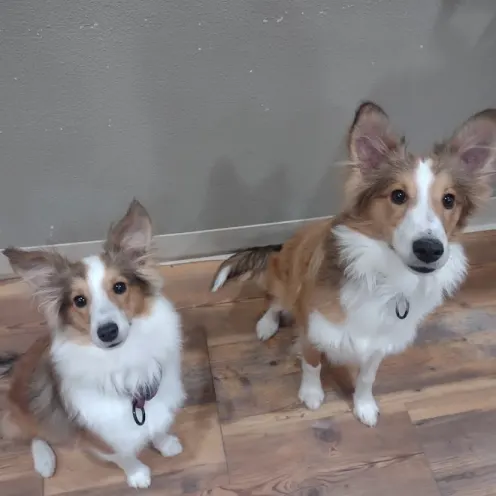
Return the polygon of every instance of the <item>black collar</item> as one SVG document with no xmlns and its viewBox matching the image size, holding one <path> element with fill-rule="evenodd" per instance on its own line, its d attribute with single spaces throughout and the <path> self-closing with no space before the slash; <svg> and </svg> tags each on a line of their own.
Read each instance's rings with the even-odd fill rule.
<svg viewBox="0 0 496 496">
<path fill-rule="evenodd" d="M 136 424 L 140 426 L 144 425 L 145 421 L 146 421 L 145 404 L 147 401 L 151 401 L 156 395 L 160 386 L 161 378 L 156 378 L 152 383 L 144 385 L 139 387 L 136 392 L 132 396 L 132 412 L 133 418 Z"/>
<path fill-rule="evenodd" d="M 397 299 L 396 303 L 395 312 L 398 319 L 403 320 L 408 316 L 410 308 L 410 304 L 407 298 L 402 295 L 402 298 L 398 301 Z M 404 308 L 400 309 L 400 304 L 401 300 L 403 300 L 404 304 L 405 305 L 401 305 Z"/>
</svg>

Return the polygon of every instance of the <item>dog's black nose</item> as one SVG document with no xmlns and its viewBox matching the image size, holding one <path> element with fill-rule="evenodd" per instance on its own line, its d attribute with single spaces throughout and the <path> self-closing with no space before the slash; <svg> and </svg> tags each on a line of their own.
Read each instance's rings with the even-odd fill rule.
<svg viewBox="0 0 496 496">
<path fill-rule="evenodd" d="M 433 263 L 440 259 L 444 252 L 444 248 L 442 243 L 437 239 L 428 237 L 424 237 L 414 241 L 412 246 L 413 252 L 417 258 L 421 261 L 425 263 Z"/>
<path fill-rule="evenodd" d="M 99 338 L 102 342 L 109 343 L 113 341 L 117 338 L 119 330 L 117 325 L 113 322 L 109 322 L 100 326 L 97 330 L 97 334 Z"/>
</svg>

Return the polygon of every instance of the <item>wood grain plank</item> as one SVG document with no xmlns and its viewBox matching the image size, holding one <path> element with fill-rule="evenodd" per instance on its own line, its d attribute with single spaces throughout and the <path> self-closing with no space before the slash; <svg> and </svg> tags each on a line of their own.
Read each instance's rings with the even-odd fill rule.
<svg viewBox="0 0 496 496">
<path fill-rule="evenodd" d="M 182 369 L 184 384 L 187 396 L 186 405 L 196 405 L 210 403 L 215 403 L 215 394 L 212 375 L 210 367 L 206 336 L 203 328 L 187 310 L 180 312 L 182 317 L 183 337 L 183 346 Z"/>
<path fill-rule="evenodd" d="M 23 480 L 27 480 L 33 477 L 34 473 L 32 457 L 29 445 L 24 443 L 12 442 L 4 439 L 0 439 L 0 482 Z"/>
<path fill-rule="evenodd" d="M 453 415 L 438 417 L 417 422 L 417 430 L 422 446 L 440 490 L 442 496 L 481 496 L 494 495 L 496 491 L 496 451 L 494 447 L 496 443 L 496 409 L 485 411 L 472 411 Z"/>
<path fill-rule="evenodd" d="M 407 414 L 403 412 L 386 416 L 378 429 L 369 429 L 361 425 L 349 414 L 309 421 L 303 420 L 290 426 L 268 424 L 260 425 L 258 430 L 245 434 L 229 434 L 229 428 L 223 429 L 231 483 L 225 490 L 229 490 L 234 494 L 287 494 L 310 495 L 330 494 L 337 495 L 416 495 L 420 494 L 433 495 L 439 494 Z"/>
<path fill-rule="evenodd" d="M 0 480 L 0 496 L 43 496 L 43 483 L 42 478 L 36 475 L 29 476 L 25 476 L 10 480 Z"/>
<path fill-rule="evenodd" d="M 217 468 L 212 464 L 207 467 L 200 466 L 193 469 L 187 469 L 174 473 L 154 476 L 151 487 L 145 490 L 138 490 L 128 487 L 125 483 L 115 484 L 111 484 L 107 486 L 73 490 L 62 494 L 59 496 L 135 496 L 142 493 L 148 496 L 184 496 L 182 495 L 195 496 L 214 494 L 215 488 L 229 483 L 224 464 L 220 464 Z"/>
</svg>

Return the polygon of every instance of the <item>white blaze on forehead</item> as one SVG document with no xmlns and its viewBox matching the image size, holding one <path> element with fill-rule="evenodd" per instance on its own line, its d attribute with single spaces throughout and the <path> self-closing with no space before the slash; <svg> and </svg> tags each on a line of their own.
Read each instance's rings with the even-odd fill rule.
<svg viewBox="0 0 496 496">
<path fill-rule="evenodd" d="M 437 216 L 433 208 L 431 197 L 431 191 L 435 178 L 432 168 L 432 159 L 425 160 L 419 160 L 414 177 L 416 188 L 416 201 L 409 214 L 411 218 L 411 228 L 420 234 L 429 235 L 439 238 L 443 237 L 441 233 L 445 232 L 441 221 Z"/>
<path fill-rule="evenodd" d="M 100 257 L 96 256 L 91 256 L 83 259 L 83 263 L 87 266 L 87 282 L 91 296 L 91 313 L 93 317 L 101 316 L 107 312 L 114 306 L 109 299 L 104 287 L 104 280 L 106 271 L 106 267 Z"/>
<path fill-rule="evenodd" d="M 435 183 L 436 177 L 432 169 L 432 160 L 428 159 L 424 160 L 419 160 L 413 174 L 413 180 L 415 184 L 415 198 L 411 205 L 406 212 L 403 219 L 394 231 L 393 235 L 392 244 L 395 250 L 407 265 L 418 264 L 417 258 L 413 251 L 413 244 L 418 240 L 422 238 L 433 238 L 442 243 L 445 249 L 447 245 L 447 236 L 441 219 L 438 217 L 434 208 L 432 194 Z"/>
<path fill-rule="evenodd" d="M 89 256 L 91 257 L 84 258 L 83 261 L 87 268 L 87 282 L 90 289 L 92 295 L 95 295 L 103 291 L 103 282 L 105 275 L 105 266 L 100 257 L 96 256 Z"/>
</svg>

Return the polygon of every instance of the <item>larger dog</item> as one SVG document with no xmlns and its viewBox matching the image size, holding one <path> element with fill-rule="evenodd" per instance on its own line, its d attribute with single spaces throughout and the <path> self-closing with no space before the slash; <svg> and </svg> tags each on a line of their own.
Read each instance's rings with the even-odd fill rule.
<svg viewBox="0 0 496 496">
<path fill-rule="evenodd" d="M 30 439 L 35 468 L 43 477 L 51 477 L 57 465 L 51 443 L 76 441 L 85 449 L 103 460 L 115 463 L 125 472 L 129 486 L 140 488 L 149 487 L 151 480 L 150 469 L 137 459 L 137 454 L 150 443 L 164 456 L 173 456 L 183 451 L 179 440 L 168 433 L 177 409 L 182 405 L 184 397 L 180 366 L 180 320 L 171 303 L 161 295 L 162 279 L 155 266 L 150 251 L 152 239 L 151 222 L 146 210 L 135 200 L 123 219 L 110 229 L 103 253 L 74 263 L 54 252 L 21 250 L 10 247 L 4 251 L 14 270 L 32 285 L 43 308 L 52 334 L 36 342 L 15 364 L 8 399 L 8 409 L 2 420 L 2 434 L 7 437 Z"/>
<path fill-rule="evenodd" d="M 320 379 L 322 351 L 332 362 L 357 364 L 359 368 L 354 395 L 354 411 L 359 420 L 370 426 L 376 425 L 379 411 L 372 389 L 378 367 L 385 356 L 401 352 L 414 341 L 419 322 L 443 302 L 445 296 L 453 294 L 465 277 L 467 263 L 459 234 L 480 203 L 491 195 L 487 177 L 496 157 L 496 110 L 488 109 L 473 116 L 460 127 L 448 141 L 435 146 L 430 156 L 415 156 L 407 151 L 404 140 L 391 131 L 388 115 L 377 105 L 368 101 L 359 106 L 349 133 L 349 173 L 345 186 L 345 207 L 334 219 L 305 227 L 283 245 L 257 248 L 242 251 L 223 262 L 215 276 L 212 289 L 217 290 L 230 279 L 255 277 L 269 294 L 270 307 L 257 324 L 257 335 L 263 341 L 277 333 L 281 313 L 291 313 L 301 330 L 302 376 L 299 398 L 311 409 L 317 409 L 325 399 Z"/>
</svg>

